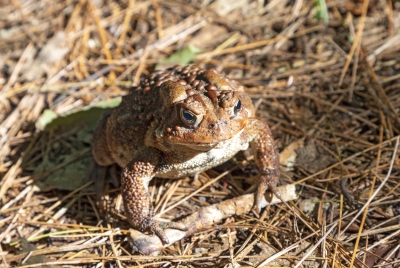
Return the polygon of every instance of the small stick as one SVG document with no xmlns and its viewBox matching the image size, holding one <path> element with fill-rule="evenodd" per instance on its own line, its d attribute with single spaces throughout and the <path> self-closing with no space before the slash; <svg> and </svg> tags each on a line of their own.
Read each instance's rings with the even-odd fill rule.
<svg viewBox="0 0 400 268">
<path fill-rule="evenodd" d="M 241 215 L 249 213 L 252 209 L 255 201 L 255 194 L 251 193 L 221 202 L 221 203 L 205 207 L 178 222 L 187 226 L 188 230 L 186 231 L 182 231 L 174 229 L 168 229 L 164 232 L 171 244 L 185 237 L 216 225 L 217 223 L 226 218 L 236 215 Z M 147 255 L 151 254 L 153 255 L 158 253 L 164 247 L 168 246 L 170 244 L 163 245 L 160 239 L 155 235 L 146 235 L 134 229 L 130 229 L 130 243 L 134 251 L 139 251 L 139 252 Z M 285 202 L 296 199 L 297 197 L 294 184 L 290 184 L 284 186 L 276 187 L 281 194 L 281 199 L 273 195 L 270 201 L 265 200 L 265 197 L 262 201 L 262 207 L 281 203 L 283 199 Z M 271 194 L 268 191 L 267 194 Z"/>
</svg>

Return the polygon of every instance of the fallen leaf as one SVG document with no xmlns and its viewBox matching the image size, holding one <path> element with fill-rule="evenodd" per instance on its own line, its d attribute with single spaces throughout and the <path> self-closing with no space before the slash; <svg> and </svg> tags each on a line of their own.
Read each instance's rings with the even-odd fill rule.
<svg viewBox="0 0 400 268">
<path fill-rule="evenodd" d="M 164 60 L 161 60 L 159 64 L 156 67 L 157 70 L 163 69 L 177 65 L 185 66 L 191 62 L 195 61 L 196 55 L 202 52 L 202 50 L 194 46 L 190 45 L 189 45 L 171 55 L 170 57 Z"/>
<path fill-rule="evenodd" d="M 102 113 L 111 108 L 118 106 L 121 101 L 121 97 L 101 102 L 70 111 L 64 114 L 60 115 L 46 109 L 36 122 L 36 128 L 42 131 L 53 131 L 52 135 L 57 135 L 63 133 L 63 142 L 61 143 L 54 141 L 47 144 L 49 153 L 45 154 L 42 160 L 35 170 L 34 174 L 51 171 L 49 175 L 37 182 L 37 186 L 43 191 L 47 191 L 52 189 L 67 190 L 74 190 L 85 183 L 89 180 L 87 173 L 92 160 L 90 153 L 90 149 L 88 146 L 91 142 L 93 131 Z M 70 132 L 69 136 L 65 136 L 66 132 Z M 69 131 L 75 127 L 76 131 Z"/>
<path fill-rule="evenodd" d="M 73 123 L 81 122 L 85 122 L 95 128 L 95 126 L 102 113 L 108 109 L 113 108 L 119 105 L 122 99 L 121 97 L 117 97 L 109 100 L 98 102 L 97 103 L 80 108 L 69 111 L 66 114 L 58 115 L 54 112 L 50 110 L 45 110 L 35 123 L 36 129 L 43 131 L 53 130 L 61 126 L 67 126 Z"/>
<path fill-rule="evenodd" d="M 75 161 L 70 163 L 63 167 L 56 170 L 49 175 L 43 179 L 37 182 L 37 186 L 39 187 L 41 191 L 48 191 L 54 189 L 71 191 L 75 190 L 90 180 L 90 177 L 86 175 L 89 167 L 92 160 L 92 156 L 89 156 L 85 158 L 80 158 Z M 47 162 L 46 164 L 42 163 L 42 164 L 38 166 L 38 169 L 49 170 L 53 168 L 59 164 L 58 161 L 52 162 Z M 63 160 L 68 162 L 68 157 L 72 157 L 67 155 L 66 159 Z"/>
<path fill-rule="evenodd" d="M 300 139 L 298 140 L 293 142 L 286 147 L 285 148 L 280 154 L 280 164 L 285 167 L 286 167 L 287 172 L 293 169 L 296 159 L 297 155 L 296 150 L 303 147 L 304 145 L 304 139 Z"/>
<path fill-rule="evenodd" d="M 296 165 L 303 168 L 312 174 L 317 172 L 325 168 L 331 164 L 335 162 L 335 160 L 325 149 L 321 147 L 316 145 L 314 140 L 310 140 L 307 145 L 297 150 L 296 149 L 297 156 L 296 161 Z"/>
<path fill-rule="evenodd" d="M 31 265 L 43 263 L 47 263 L 51 260 L 43 254 L 44 255 L 31 256 L 26 259 L 23 260 L 23 264 L 22 262 L 21 265 Z M 20 240 L 20 245 L 22 249 L 21 253 L 25 253 L 29 254 L 29 252 L 39 249 L 32 244 L 28 242 L 26 238 L 22 237 Z M 62 266 L 51 264 L 53 265 L 42 265 L 39 267 L 45 268 L 49 268 L 51 267 L 58 268 Z"/>
</svg>

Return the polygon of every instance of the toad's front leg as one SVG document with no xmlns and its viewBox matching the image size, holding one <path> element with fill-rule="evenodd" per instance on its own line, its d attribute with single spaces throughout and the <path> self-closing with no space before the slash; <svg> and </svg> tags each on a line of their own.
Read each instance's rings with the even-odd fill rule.
<svg viewBox="0 0 400 268">
<path fill-rule="evenodd" d="M 147 162 L 133 162 L 123 169 L 121 182 L 123 202 L 128 220 L 134 228 L 140 231 L 151 231 L 157 235 L 164 243 L 168 244 L 169 242 L 165 234 L 164 229 L 171 228 L 183 230 L 187 230 L 185 226 L 181 224 L 172 222 L 160 222 L 153 219 L 153 214 L 152 205 L 148 189 L 148 184 L 154 174 L 154 170 L 155 166 L 151 163 Z"/>
<path fill-rule="evenodd" d="M 255 161 L 259 169 L 260 181 L 256 194 L 254 207 L 258 213 L 261 211 L 262 198 L 267 188 L 280 198 L 280 194 L 276 188 L 279 181 L 280 170 L 279 169 L 279 153 L 269 128 L 265 123 L 258 119 L 251 119 L 249 123 L 249 133 L 252 139 L 250 143 L 254 155 Z"/>
</svg>

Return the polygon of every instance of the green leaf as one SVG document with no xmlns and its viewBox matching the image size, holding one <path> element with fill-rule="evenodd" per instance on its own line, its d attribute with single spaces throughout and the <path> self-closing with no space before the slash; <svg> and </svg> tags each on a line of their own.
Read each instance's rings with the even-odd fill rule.
<svg viewBox="0 0 400 268">
<path fill-rule="evenodd" d="M 104 111 L 114 107 L 118 106 L 122 99 L 121 97 L 117 97 L 109 100 L 98 102 L 97 103 L 80 108 L 69 111 L 64 114 L 58 115 L 54 112 L 50 110 L 45 110 L 40 117 L 36 121 L 35 125 L 38 130 L 45 131 L 53 130 L 59 127 L 65 127 L 77 122 L 82 123 L 86 123 L 93 129 L 101 115 Z"/>
<path fill-rule="evenodd" d="M 326 24 L 328 24 L 329 20 L 328 11 L 327 6 L 325 0 L 316 0 L 315 5 L 316 12 L 315 14 L 315 18 L 319 20 L 321 20 Z"/>
<path fill-rule="evenodd" d="M 77 109 L 72 110 L 62 115 L 58 115 L 54 112 L 46 109 L 36 122 L 36 128 L 45 132 L 49 132 L 48 137 L 62 137 L 60 138 L 50 138 L 46 146 L 47 150 L 41 161 L 36 166 L 34 172 L 36 174 L 44 172 L 50 172 L 47 176 L 36 182 L 37 186 L 43 191 L 48 191 L 52 189 L 65 190 L 73 190 L 87 182 L 91 178 L 87 174 L 93 160 L 90 154 L 90 149 L 88 145 L 91 143 L 93 131 L 102 113 L 111 108 L 118 106 L 122 98 L 120 97 L 109 100 L 100 102 Z"/>
<path fill-rule="evenodd" d="M 194 46 L 190 45 L 189 45 L 177 51 L 165 60 L 160 60 L 160 65 L 159 63 L 156 67 L 157 70 L 161 69 L 165 65 L 179 65 L 184 66 L 195 60 L 197 54 L 201 53 L 203 50 Z"/>
<path fill-rule="evenodd" d="M 47 108 L 37 120 L 35 124 L 36 128 L 40 130 L 44 130 L 45 129 L 47 125 L 51 124 L 58 116 L 57 115 L 54 111 L 48 109 Z"/>
<path fill-rule="evenodd" d="M 46 171 L 54 168 L 63 162 L 69 162 L 67 165 L 56 170 L 52 172 L 47 176 L 39 181 L 36 182 L 36 185 L 43 191 L 48 191 L 53 189 L 73 191 L 89 181 L 90 181 L 90 176 L 87 176 L 87 173 L 91 164 L 92 159 L 91 156 L 84 156 L 77 158 L 77 160 L 70 162 L 69 161 L 78 153 L 74 154 L 70 154 L 63 157 L 52 161 L 44 162 L 39 165 L 35 171 L 37 173 L 39 173 L 38 170 L 42 169 Z"/>
</svg>

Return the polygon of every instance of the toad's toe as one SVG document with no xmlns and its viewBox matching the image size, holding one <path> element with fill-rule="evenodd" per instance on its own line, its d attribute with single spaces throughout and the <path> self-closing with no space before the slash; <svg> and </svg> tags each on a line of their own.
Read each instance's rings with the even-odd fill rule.
<svg viewBox="0 0 400 268">
<path fill-rule="evenodd" d="M 165 234 L 165 229 L 179 229 L 177 230 L 187 231 L 188 229 L 184 224 L 175 222 L 162 222 L 148 218 L 143 221 L 143 222 L 140 228 L 141 232 L 142 231 L 148 230 L 152 232 L 160 238 L 164 244 L 169 244 L 169 240 Z"/>
</svg>

